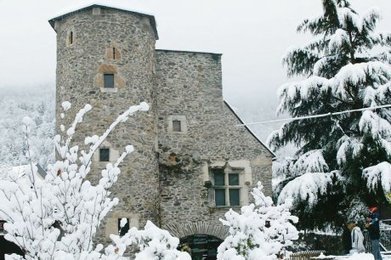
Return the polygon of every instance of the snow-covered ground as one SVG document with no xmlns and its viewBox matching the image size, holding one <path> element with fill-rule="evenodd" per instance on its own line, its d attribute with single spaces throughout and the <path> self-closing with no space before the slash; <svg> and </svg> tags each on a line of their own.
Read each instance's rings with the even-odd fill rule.
<svg viewBox="0 0 391 260">
<path fill-rule="evenodd" d="M 374 258 L 372 254 L 368 253 L 363 253 L 361 254 L 355 254 L 348 256 L 339 256 L 325 255 L 321 254 L 319 257 L 315 257 L 312 259 L 322 259 L 327 260 L 325 259 L 343 260 L 374 260 Z M 391 255 L 383 255 L 383 260 L 391 260 Z"/>
</svg>

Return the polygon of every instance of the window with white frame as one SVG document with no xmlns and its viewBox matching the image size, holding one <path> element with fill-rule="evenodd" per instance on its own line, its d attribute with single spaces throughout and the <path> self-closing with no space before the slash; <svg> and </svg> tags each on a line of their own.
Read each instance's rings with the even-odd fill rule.
<svg viewBox="0 0 391 260">
<path fill-rule="evenodd" d="M 225 168 L 218 168 L 216 169 L 211 169 L 213 183 L 215 203 L 216 207 L 235 206 L 240 206 L 240 196 L 241 190 L 240 171 L 235 171 L 231 169 Z"/>
</svg>

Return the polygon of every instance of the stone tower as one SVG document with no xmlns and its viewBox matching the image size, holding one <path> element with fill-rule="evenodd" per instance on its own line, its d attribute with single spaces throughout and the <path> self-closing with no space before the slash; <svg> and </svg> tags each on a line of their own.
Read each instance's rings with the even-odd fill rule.
<svg viewBox="0 0 391 260">
<path fill-rule="evenodd" d="M 158 167 L 155 151 L 157 135 L 156 118 L 156 107 L 153 102 L 155 76 L 155 43 L 158 38 L 154 17 L 147 15 L 129 11 L 97 5 L 92 5 L 54 18 L 49 21 L 57 34 L 57 81 L 56 85 L 57 113 L 57 122 L 60 122 L 59 113 L 62 101 L 70 101 L 73 109 L 68 113 L 72 115 L 86 104 L 91 104 L 93 108 L 86 116 L 84 122 L 78 130 L 75 139 L 77 143 L 82 144 L 85 137 L 94 134 L 102 134 L 115 118 L 130 106 L 145 101 L 151 105 L 151 110 L 147 113 L 139 114 L 119 126 L 108 138 L 94 159 L 93 165 L 94 169 L 90 177 L 93 181 L 97 179 L 101 169 L 105 167 L 107 161 L 114 162 L 127 144 L 133 144 L 136 149 L 121 166 L 122 171 L 121 177 L 113 189 L 113 196 L 120 198 L 120 203 L 109 218 L 105 230 L 109 233 L 117 233 L 117 217 L 127 217 L 133 226 L 144 225 L 147 219 L 156 220 L 156 202 L 158 195 Z"/>
</svg>

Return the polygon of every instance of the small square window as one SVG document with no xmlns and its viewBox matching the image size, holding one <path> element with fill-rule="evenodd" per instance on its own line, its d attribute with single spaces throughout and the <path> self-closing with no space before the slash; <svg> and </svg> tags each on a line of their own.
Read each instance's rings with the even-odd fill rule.
<svg viewBox="0 0 391 260">
<path fill-rule="evenodd" d="M 101 161 L 108 162 L 110 158 L 110 152 L 109 148 L 100 148 L 99 153 L 99 160 Z"/>
<path fill-rule="evenodd" d="M 186 134 L 188 129 L 187 126 L 186 117 L 183 115 L 169 115 L 167 119 L 168 119 L 167 124 L 167 130 L 169 133 L 182 134 Z"/>
<path fill-rule="evenodd" d="M 180 132 L 182 131 L 181 126 L 181 121 L 179 120 L 173 120 L 172 123 L 173 127 L 173 131 L 176 132 Z"/>
<path fill-rule="evenodd" d="M 114 88 L 114 74 L 104 74 L 104 88 Z"/>
</svg>

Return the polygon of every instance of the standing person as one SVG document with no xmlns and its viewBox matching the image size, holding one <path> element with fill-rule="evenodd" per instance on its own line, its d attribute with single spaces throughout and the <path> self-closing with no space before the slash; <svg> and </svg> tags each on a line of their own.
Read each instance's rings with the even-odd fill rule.
<svg viewBox="0 0 391 260">
<path fill-rule="evenodd" d="M 363 253 L 365 252 L 364 241 L 364 237 L 362 233 L 360 228 L 356 225 L 355 221 L 350 221 L 347 223 L 347 227 L 351 232 L 351 247 L 350 254 L 357 253 Z"/>
<path fill-rule="evenodd" d="M 374 206 L 369 208 L 370 215 L 367 219 L 367 222 L 365 226 L 368 230 L 372 248 L 372 253 L 374 256 L 375 260 L 382 260 L 382 257 L 380 251 L 380 243 L 379 245 L 380 234 L 379 221 L 380 215 L 376 206 Z"/>
<path fill-rule="evenodd" d="M 349 254 L 351 249 L 352 249 L 351 236 L 351 230 L 348 229 L 348 223 L 344 225 L 343 229 L 342 238 L 342 242 L 344 250 L 344 254 Z"/>
</svg>

